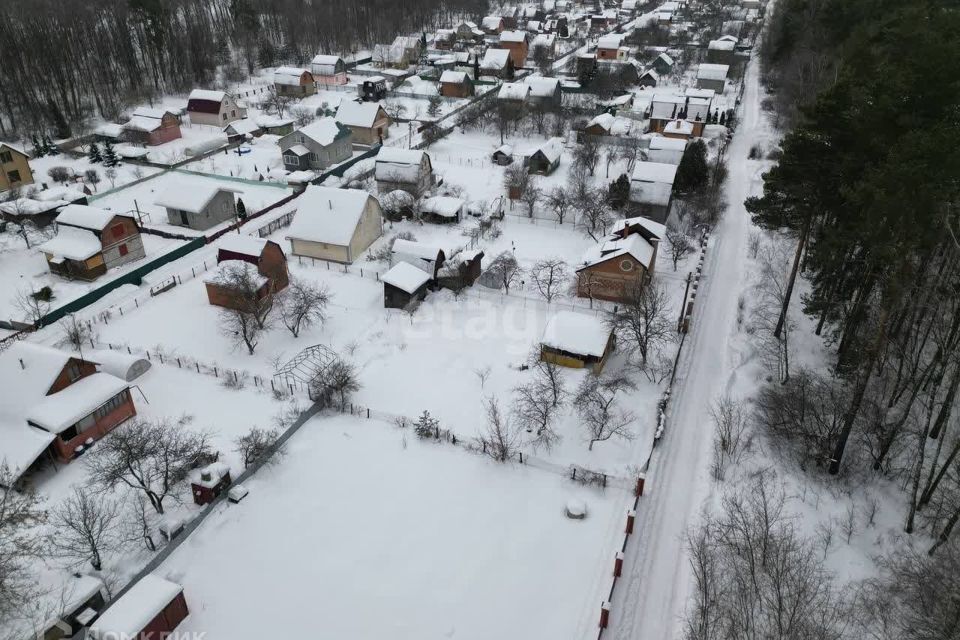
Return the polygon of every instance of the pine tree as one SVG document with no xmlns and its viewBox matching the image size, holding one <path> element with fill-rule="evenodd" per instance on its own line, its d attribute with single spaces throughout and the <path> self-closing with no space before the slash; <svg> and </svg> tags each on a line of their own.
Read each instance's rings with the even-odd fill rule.
<svg viewBox="0 0 960 640">
<path fill-rule="evenodd" d="M 431 96 L 428 101 L 428 107 L 427 114 L 432 118 L 436 118 L 440 113 L 440 109 L 442 104 L 441 100 L 439 96 Z"/>
<path fill-rule="evenodd" d="M 93 142 L 90 146 L 88 157 L 91 164 L 97 164 L 103 161 L 100 149 L 97 143 Z"/>
<path fill-rule="evenodd" d="M 114 150 L 111 142 L 108 139 L 104 144 L 102 155 L 103 164 L 107 167 L 114 167 L 119 163 L 119 159 Z"/>
<path fill-rule="evenodd" d="M 435 437 L 439 426 L 439 421 L 434 418 L 425 410 L 418 419 L 414 426 L 415 433 L 421 438 L 430 438 Z"/>
<path fill-rule="evenodd" d="M 238 198 L 236 205 L 236 212 L 238 219 L 243 220 L 247 218 L 247 212 L 246 207 L 242 199 Z"/>
<path fill-rule="evenodd" d="M 52 142 L 51 138 L 47 134 L 43 134 L 43 140 L 44 154 L 54 156 L 59 155 L 60 151 L 58 147 Z"/>
<path fill-rule="evenodd" d="M 709 173 L 707 162 L 707 152 L 705 143 L 701 140 L 697 140 L 692 143 L 688 144 L 676 172 L 673 188 L 675 194 L 686 194 L 696 191 L 706 185 Z"/>
<path fill-rule="evenodd" d="M 629 177 L 625 174 L 621 174 L 617 179 L 610 183 L 608 190 L 608 203 L 615 209 L 621 209 L 625 206 L 629 199 L 630 189 L 630 182 Z"/>
<path fill-rule="evenodd" d="M 43 146 L 41 138 L 40 139 L 36 133 L 31 134 L 31 140 L 33 147 L 33 153 L 35 157 L 42 157 L 46 155 L 45 150 Z"/>
<path fill-rule="evenodd" d="M 726 116 L 725 112 L 721 112 L 719 116 L 719 124 L 721 125 L 725 125 L 726 123 Z"/>
</svg>

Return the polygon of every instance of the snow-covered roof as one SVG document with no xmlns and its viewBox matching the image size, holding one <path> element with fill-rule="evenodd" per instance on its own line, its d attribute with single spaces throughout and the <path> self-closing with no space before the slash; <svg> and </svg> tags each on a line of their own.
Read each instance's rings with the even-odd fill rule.
<svg viewBox="0 0 960 640">
<path fill-rule="evenodd" d="M 682 109 L 686 102 L 686 97 L 670 93 L 655 93 L 651 101 L 651 118 L 658 119 L 669 119 L 675 117 Z"/>
<path fill-rule="evenodd" d="M 338 109 L 336 115 L 336 120 L 348 126 L 368 128 L 373 127 L 375 122 L 382 107 L 379 103 L 373 102 L 366 102 L 360 103 L 353 101 L 342 101 Z"/>
<path fill-rule="evenodd" d="M 295 135 L 298 133 L 304 135 L 322 146 L 326 146 L 331 144 L 337 140 L 351 135 L 350 129 L 335 118 L 327 116 L 320 118 L 289 135 Z"/>
<path fill-rule="evenodd" d="M 530 96 L 540 98 L 552 97 L 560 86 L 560 82 L 558 78 L 536 77 L 528 77 L 525 81 L 530 87 Z"/>
<path fill-rule="evenodd" d="M 527 41 L 528 35 L 526 31 L 516 30 L 514 31 L 504 31 L 500 33 L 500 42 L 503 43 L 507 42 L 512 43 L 519 43 Z"/>
<path fill-rule="evenodd" d="M 450 70 L 445 70 L 441 75 L 439 81 L 440 83 L 463 84 L 468 79 L 467 72 Z"/>
<path fill-rule="evenodd" d="M 260 257 L 269 240 L 244 234 L 229 233 L 223 236 L 218 242 L 218 248 L 227 251 L 256 258 Z"/>
<path fill-rule="evenodd" d="M 122 135 L 124 128 L 122 124 L 106 122 L 99 125 L 94 131 L 95 134 L 100 136 L 112 138 L 118 138 Z"/>
<path fill-rule="evenodd" d="M 481 69 L 496 70 L 500 70 L 504 68 L 508 65 L 510 51 L 506 49 L 497 49 L 489 48 L 485 53 L 480 65 Z"/>
<path fill-rule="evenodd" d="M 691 87 L 684 90 L 684 96 L 688 98 L 706 99 L 710 100 L 714 98 L 716 94 L 715 90 L 711 89 L 702 89 Z"/>
<path fill-rule="evenodd" d="M 397 238 L 394 241 L 391 251 L 394 254 L 413 257 L 423 261 L 435 262 L 440 252 L 443 251 L 441 247 L 424 243 Z"/>
<path fill-rule="evenodd" d="M 687 120 L 676 119 L 671 121 L 666 124 L 663 130 L 665 134 L 692 135 L 694 126 L 693 123 Z"/>
<path fill-rule="evenodd" d="M 602 36 L 598 39 L 597 48 L 600 49 L 619 49 L 625 36 L 624 34 L 613 33 Z"/>
<path fill-rule="evenodd" d="M 609 131 L 612 125 L 614 117 L 611 113 L 603 113 L 596 116 L 587 123 L 586 127 L 589 128 L 595 126 L 599 127 L 605 131 Z"/>
<path fill-rule="evenodd" d="M 661 53 L 656 59 L 659 60 L 671 66 L 674 64 L 672 57 L 665 53 Z"/>
<path fill-rule="evenodd" d="M 684 151 L 687 144 L 686 140 L 661 136 L 655 136 L 650 139 L 649 150 Z"/>
<path fill-rule="evenodd" d="M 655 251 L 654 246 L 639 234 L 630 234 L 626 238 L 608 237 L 604 239 L 597 245 L 588 249 L 583 258 L 583 269 L 592 266 L 628 255 L 649 270 Z"/>
<path fill-rule="evenodd" d="M 250 118 L 241 118 L 243 119 L 235 120 L 223 128 L 225 133 L 233 132 L 235 134 L 241 135 L 252 134 L 260 130 L 260 128 L 254 120 Z"/>
<path fill-rule="evenodd" d="M 61 206 L 69 204 L 68 200 L 53 200 L 43 201 L 33 198 L 18 198 L 0 203 L 0 212 L 15 216 L 31 216 L 51 211 Z"/>
<path fill-rule="evenodd" d="M 255 117 L 255 122 L 259 127 L 268 128 L 279 127 L 291 124 L 295 121 L 289 118 L 281 118 L 269 115 L 260 115 Z"/>
<path fill-rule="evenodd" d="M 697 75 L 697 79 L 714 80 L 725 80 L 729 70 L 729 65 L 722 64 L 702 63 L 698 66 Z"/>
<path fill-rule="evenodd" d="M 434 196 L 436 197 L 427 198 L 422 201 L 420 206 L 421 212 L 449 218 L 455 218 L 460 211 L 465 207 L 466 203 L 463 199 L 450 196 Z"/>
<path fill-rule="evenodd" d="M 603 320 L 593 316 L 573 311 L 559 311 L 549 319 L 545 328 L 541 342 L 545 346 L 570 353 L 601 358 L 604 354 L 612 331 Z"/>
<path fill-rule="evenodd" d="M 273 79 L 275 84 L 286 86 L 299 86 L 301 83 L 301 79 L 304 73 L 310 73 L 309 69 L 293 67 L 279 67 L 275 69 Z"/>
<path fill-rule="evenodd" d="M 617 234 L 626 228 L 638 226 L 645 228 L 651 234 L 660 240 L 666 236 L 666 226 L 644 217 L 634 217 L 619 220 L 614 223 L 610 231 L 611 234 Z"/>
<path fill-rule="evenodd" d="M 490 30 L 499 28 L 502 22 L 502 18 L 498 16 L 487 16 L 482 19 L 481 24 L 482 28 Z"/>
<path fill-rule="evenodd" d="M 502 84 L 497 94 L 497 98 L 503 100 L 526 100 L 530 93 L 531 89 L 530 85 L 522 82 L 507 82 Z"/>
<path fill-rule="evenodd" d="M 711 40 L 708 44 L 708 49 L 712 50 L 723 51 L 733 51 L 736 44 L 736 40 L 731 41 L 726 39 L 718 39 L 716 40 Z"/>
<path fill-rule="evenodd" d="M 116 395 L 129 388 L 129 384 L 124 380 L 103 372 L 98 372 L 80 379 L 57 393 L 45 397 L 37 403 L 27 415 L 27 419 L 31 424 L 53 433 L 60 433 L 92 413 Z"/>
<path fill-rule="evenodd" d="M 348 246 L 366 208 L 368 200 L 373 196 L 364 191 L 355 189 L 343 189 L 313 185 L 309 185 L 301 196 L 296 200 L 297 211 L 285 237 L 289 238 L 315 242 L 322 242 L 340 246 Z"/>
<path fill-rule="evenodd" d="M 59 225 L 65 225 L 83 228 L 96 231 L 102 231 L 118 213 L 113 211 L 85 205 L 72 204 L 64 207 L 55 219 Z"/>
<path fill-rule="evenodd" d="M 542 33 L 537 35 L 533 38 L 531 46 L 534 47 L 549 47 L 554 46 L 556 39 L 556 34 L 550 33 Z"/>
<path fill-rule="evenodd" d="M 171 602 L 184 590 L 181 586 L 154 574 L 148 574 L 108 607 L 90 628 L 90 633 L 95 640 L 105 640 L 122 637 L 135 637 Z"/>
<path fill-rule="evenodd" d="M 375 179 L 383 181 L 413 183 L 420 182 L 420 168 L 425 156 L 429 159 L 428 155 L 422 150 L 403 149 L 394 147 L 381 147 L 375 160 Z"/>
<path fill-rule="evenodd" d="M 217 90 L 194 89 L 189 95 L 188 100 L 200 100 L 217 102 L 221 102 L 228 96 L 225 92 Z"/>
<path fill-rule="evenodd" d="M 414 293 L 426 283 L 430 280 L 430 276 L 422 270 L 406 262 L 399 262 L 381 276 L 382 281 L 387 284 L 391 285 L 407 293 Z"/>
<path fill-rule="evenodd" d="M 297 144 L 287 149 L 284 153 L 291 153 L 299 157 L 307 156 L 311 153 L 309 148 L 301 144 Z"/>
<path fill-rule="evenodd" d="M 243 260 L 224 260 L 219 263 L 204 276 L 203 282 L 228 288 L 240 279 L 245 277 L 246 281 L 259 288 L 268 283 L 269 279 L 260 273 L 257 266 Z"/>
<path fill-rule="evenodd" d="M 209 182 L 191 182 L 187 185 L 175 180 L 168 184 L 166 190 L 154 202 L 157 206 L 194 213 L 201 213 L 219 192 L 225 191 L 233 193 L 243 193 L 239 189 Z"/>
<path fill-rule="evenodd" d="M 128 381 L 133 380 L 151 367 L 150 360 L 121 351 L 105 349 L 107 350 L 93 350 L 83 353 L 85 357 L 95 360 L 101 366 L 100 370 L 106 373 Z"/>
<path fill-rule="evenodd" d="M 140 131 L 151 132 L 159 128 L 162 124 L 162 118 L 166 115 L 167 111 L 160 109 L 145 107 L 138 107 L 132 114 L 130 119 L 126 124 L 122 125 L 123 129 Z"/>
<path fill-rule="evenodd" d="M 563 150 L 563 138 L 555 137 L 550 139 L 533 151 L 531 155 L 541 152 L 549 162 L 553 163 L 559 161 Z"/>
<path fill-rule="evenodd" d="M 55 237 L 39 246 L 39 250 L 52 256 L 54 260 L 70 260 L 83 261 L 99 253 L 102 249 L 102 244 L 98 237 L 90 230 L 67 226 L 59 227 Z"/>
<path fill-rule="evenodd" d="M 343 59 L 339 56 L 335 55 L 321 54 L 317 54 L 312 60 L 313 65 L 323 66 L 328 65 L 334 66 Z"/>
<path fill-rule="evenodd" d="M 672 164 L 649 162 L 637 162 L 631 177 L 631 181 L 664 183 L 672 185 L 677 171 L 677 166 Z"/>
<path fill-rule="evenodd" d="M 31 158 L 30 154 L 26 152 L 25 148 L 20 145 L 12 143 L 0 141 L 0 148 L 7 148 L 15 152 L 28 158 Z"/>
<path fill-rule="evenodd" d="M 27 416 L 34 406 L 42 401 L 70 359 L 71 354 L 48 347 L 20 340 L 0 353 L 0 377 L 3 381 L 3 394 L 0 400 L 0 465 L 6 465 L 11 475 L 10 481 L 14 482 L 43 452 L 54 439 L 54 434 L 27 425 Z"/>
</svg>

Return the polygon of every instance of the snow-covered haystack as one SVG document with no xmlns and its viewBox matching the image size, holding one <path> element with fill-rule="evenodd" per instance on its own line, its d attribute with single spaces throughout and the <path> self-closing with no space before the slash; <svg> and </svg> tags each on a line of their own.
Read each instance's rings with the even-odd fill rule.
<svg viewBox="0 0 960 640">
<path fill-rule="evenodd" d="M 578 520 L 586 519 L 587 514 L 587 507 L 584 501 L 577 499 L 571 499 L 566 503 L 565 512 L 568 518 Z"/>
</svg>

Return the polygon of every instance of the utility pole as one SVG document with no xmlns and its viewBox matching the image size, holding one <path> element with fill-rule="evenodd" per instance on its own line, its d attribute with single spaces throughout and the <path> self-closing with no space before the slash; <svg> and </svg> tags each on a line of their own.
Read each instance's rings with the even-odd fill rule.
<svg viewBox="0 0 960 640">
<path fill-rule="evenodd" d="M 685 315 L 685 310 L 687 302 L 687 299 L 692 277 L 692 272 L 688 272 L 683 300 L 680 310 L 680 315 L 679 315 L 677 328 L 678 332 L 682 332 L 683 323 L 683 319 Z"/>
</svg>

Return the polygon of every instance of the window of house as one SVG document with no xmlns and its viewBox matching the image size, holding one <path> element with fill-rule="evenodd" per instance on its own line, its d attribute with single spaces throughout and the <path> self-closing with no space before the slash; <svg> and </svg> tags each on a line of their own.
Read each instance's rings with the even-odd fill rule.
<svg viewBox="0 0 960 640">
<path fill-rule="evenodd" d="M 124 256 L 128 255 L 129 251 L 127 244 L 123 244 L 119 246 L 119 252 L 120 256 Z"/>
<path fill-rule="evenodd" d="M 228 116 L 227 115 L 225 112 L 222 116 L 222 120 L 225 121 L 226 121 Z"/>
<path fill-rule="evenodd" d="M 125 226 L 122 224 L 116 224 L 111 227 L 111 233 L 114 238 L 122 238 L 126 235 Z"/>
<path fill-rule="evenodd" d="M 620 267 L 621 271 L 628 272 L 632 271 L 634 267 L 633 262 L 627 259 L 625 259 L 620 262 Z"/>
<path fill-rule="evenodd" d="M 62 440 L 66 442 L 72 439 L 78 435 L 76 425 L 74 425 L 69 427 L 58 435 Z"/>
<path fill-rule="evenodd" d="M 75 362 L 71 362 L 67 368 L 67 374 L 70 381 L 72 382 L 76 380 L 80 377 L 82 372 L 79 364 Z"/>
<path fill-rule="evenodd" d="M 96 424 L 96 418 L 94 414 L 91 414 L 83 418 L 73 425 L 77 432 L 80 433 L 92 427 Z"/>
<path fill-rule="evenodd" d="M 13 160 L 11 152 L 7 151 L 2 151 L 4 152 L 0 152 L 0 163 L 9 163 Z"/>
<path fill-rule="evenodd" d="M 21 178 L 19 170 L 13 170 L 8 172 L 7 173 L 7 178 L 9 183 L 16 183 L 21 182 Z"/>
<path fill-rule="evenodd" d="M 298 165 L 298 158 L 294 155 L 285 155 L 283 156 L 285 164 L 292 165 Z"/>
</svg>

